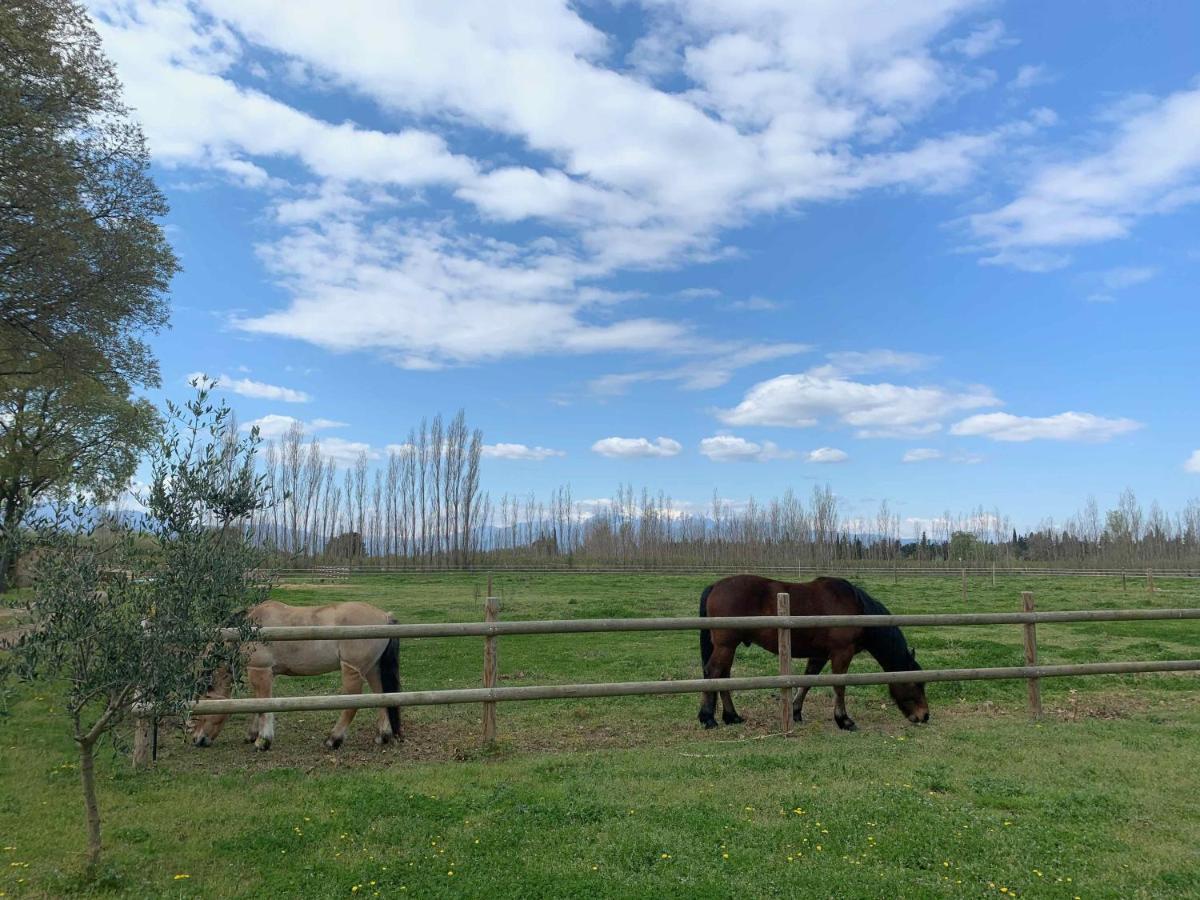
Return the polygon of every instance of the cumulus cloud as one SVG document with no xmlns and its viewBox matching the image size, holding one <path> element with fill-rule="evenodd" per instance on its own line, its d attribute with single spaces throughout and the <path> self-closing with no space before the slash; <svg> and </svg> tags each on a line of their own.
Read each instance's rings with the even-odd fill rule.
<svg viewBox="0 0 1200 900">
<path fill-rule="evenodd" d="M 827 447 L 821 447 L 811 451 L 806 455 L 806 460 L 811 463 L 828 464 L 846 462 L 849 458 L 849 454 L 845 451 L 837 448 Z"/>
<path fill-rule="evenodd" d="M 766 441 L 761 444 L 731 435 L 716 435 L 701 440 L 699 451 L 702 455 L 715 462 L 755 461 L 762 462 L 780 459 L 789 459 L 795 456 L 794 452 L 780 449 L 774 442 Z"/>
<path fill-rule="evenodd" d="M 998 412 L 971 416 L 953 425 L 950 430 L 952 434 L 962 436 L 982 436 L 996 441 L 1017 442 L 1041 440 L 1105 442 L 1115 437 L 1141 428 L 1142 424 L 1129 418 L 1107 418 L 1088 413 L 1068 412 L 1046 417 L 1030 417 Z"/>
<path fill-rule="evenodd" d="M 290 403 L 306 403 L 312 399 L 310 395 L 303 391 L 244 378 L 233 378 L 224 374 L 211 379 L 202 372 L 195 372 L 188 375 L 186 379 L 189 383 L 204 381 L 214 385 L 216 389 L 226 391 L 250 398 L 280 401 Z"/>
<path fill-rule="evenodd" d="M 1195 450 L 1183 464 L 1184 471 L 1195 474 L 1200 474 L 1200 450 Z"/>
<path fill-rule="evenodd" d="M 484 458 L 511 460 L 540 461 L 554 457 L 561 457 L 566 455 L 564 451 L 537 446 L 532 447 L 519 443 L 495 443 L 497 444 L 483 445 L 481 453 Z"/>
<path fill-rule="evenodd" d="M 670 457 L 678 455 L 682 449 L 682 445 L 677 441 L 664 437 L 658 437 L 653 442 L 644 437 L 628 438 L 613 436 L 596 441 L 591 448 L 597 454 L 611 458 Z"/>
<path fill-rule="evenodd" d="M 674 352 L 698 338 L 693 326 L 622 310 L 599 313 L 594 284 L 629 269 L 672 267 L 724 255 L 723 233 L 759 217 L 884 187 L 943 193 L 967 185 L 981 164 L 1026 132 L 1027 123 L 1004 123 L 977 131 L 914 134 L 913 127 L 939 103 L 974 88 L 979 75 L 970 61 L 1003 39 L 1003 27 L 991 22 L 954 44 L 958 56 L 936 54 L 948 31 L 976 6 L 972 0 L 919 4 L 661 4 L 623 69 L 610 53 L 614 41 L 570 4 L 551 0 L 517 8 L 487 2 L 322 4 L 92 0 L 101 32 L 159 164 L 232 181 L 261 195 L 275 230 L 260 241 L 261 257 L 287 299 L 272 311 L 241 316 L 233 324 L 250 332 L 295 338 L 336 350 L 372 350 L 404 367 L 422 369 L 523 355 L 639 351 Z M 346 91 L 379 107 L 392 128 L 329 120 L 295 106 L 296 83 L 327 92 Z M 475 159 L 466 149 L 519 146 L 527 159 L 515 164 L 508 150 Z M 496 223 L 521 223 L 528 240 L 508 244 Z M 657 88 L 656 79 L 687 83 L 687 90 Z"/>
<path fill-rule="evenodd" d="M 942 459 L 944 454 L 939 450 L 932 448 L 913 448 L 904 453 L 901 461 L 907 464 Z"/>
<path fill-rule="evenodd" d="M 999 405 L 999 400 L 985 387 L 975 387 L 959 390 L 937 387 L 913 387 L 886 383 L 868 383 L 819 374 L 804 373 L 781 375 L 754 385 L 735 408 L 718 411 L 718 418 L 726 424 L 796 427 L 812 427 L 827 418 L 857 428 L 860 436 L 900 436 L 930 433 L 940 429 L 942 418 L 956 411 Z"/>
</svg>

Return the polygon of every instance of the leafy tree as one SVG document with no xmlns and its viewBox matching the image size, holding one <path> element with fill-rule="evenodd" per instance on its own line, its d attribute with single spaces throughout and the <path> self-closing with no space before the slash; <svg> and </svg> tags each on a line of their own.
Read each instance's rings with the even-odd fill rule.
<svg viewBox="0 0 1200 900">
<path fill-rule="evenodd" d="M 255 582 L 253 572 L 260 559 L 248 528 L 249 517 L 268 502 L 261 476 L 254 471 L 258 434 L 239 440 L 228 407 L 211 405 L 203 388 L 183 409 L 172 406 L 152 459 L 153 475 L 147 498 L 147 526 L 155 541 L 147 552 L 130 525 L 108 521 L 104 540 L 98 540 L 96 506 L 81 499 L 37 523 L 38 553 L 30 611 L 34 628 L 16 648 L 17 672 L 26 678 L 60 681 L 65 685 L 64 707 L 79 754 L 87 824 L 89 869 L 101 859 L 100 820 L 94 773 L 96 747 L 129 713 L 133 703 L 143 704 L 148 715 L 180 714 L 201 691 L 214 667 L 225 664 L 237 673 L 240 641 L 213 641 L 216 627 L 238 627 L 243 641 L 252 633 L 242 613 L 264 598 L 266 587 Z"/>
<path fill-rule="evenodd" d="M 0 592 L 6 588 L 9 573 L 19 547 L 21 524 L 37 505 L 69 488 L 84 491 L 101 501 L 121 491 L 136 467 L 140 453 L 153 439 L 158 417 L 150 402 L 118 396 L 93 379 L 67 380 L 57 385 L 39 384 L 32 378 L 6 378 L 0 385 Z"/>
<path fill-rule="evenodd" d="M 21 522 L 51 492 L 81 491 L 101 496 L 125 482 L 149 440 L 154 418 L 148 403 L 130 397 L 133 388 L 159 384 L 158 366 L 143 337 L 168 323 L 166 290 L 178 265 L 157 220 L 167 212 L 166 202 L 148 175 L 149 159 L 142 132 L 121 102 L 120 85 L 84 10 L 71 0 L 8 0 L 0 5 L 0 591 L 4 590 L 17 547 Z"/>
<path fill-rule="evenodd" d="M 83 8 L 70 0 L 8 0 L 0 6 L 0 375 L 90 375 L 118 388 L 158 382 L 157 363 L 141 336 L 167 324 L 166 290 L 178 264 L 156 219 L 166 214 L 167 204 L 148 174 L 149 158 L 143 134 L 122 103 L 119 81 Z"/>
</svg>

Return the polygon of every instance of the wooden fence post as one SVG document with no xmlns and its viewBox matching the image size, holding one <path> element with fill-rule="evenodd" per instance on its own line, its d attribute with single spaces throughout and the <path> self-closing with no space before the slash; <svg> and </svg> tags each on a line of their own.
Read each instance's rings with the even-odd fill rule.
<svg viewBox="0 0 1200 900">
<path fill-rule="evenodd" d="M 966 569 L 964 566 L 961 571 L 962 587 L 962 599 L 965 605 L 968 597 L 967 590 L 967 580 Z"/>
<path fill-rule="evenodd" d="M 134 702 L 135 721 L 134 738 L 132 757 L 132 763 L 135 770 L 142 770 L 149 767 L 152 755 L 152 724 L 149 716 L 142 714 L 145 710 L 139 709 L 144 706 L 139 702 Z"/>
<path fill-rule="evenodd" d="M 1025 660 L 1027 666 L 1037 666 L 1036 624 L 1027 622 L 1024 626 L 1024 642 Z M 1040 680 L 1035 677 L 1027 680 L 1029 709 L 1031 717 L 1036 718 L 1040 717 L 1042 712 L 1040 696 Z M 1022 604 L 1024 612 L 1034 612 L 1034 596 L 1032 592 L 1022 592 Z"/>
<path fill-rule="evenodd" d="M 1126 577 L 1126 572 L 1123 568 L 1121 575 L 1122 581 L 1122 587 L 1123 593 L 1127 592 Z"/>
<path fill-rule="evenodd" d="M 894 584 L 898 586 L 898 560 L 894 562 Z"/>
<path fill-rule="evenodd" d="M 1151 568 L 1147 568 L 1146 572 L 1147 582 L 1147 593 L 1154 593 L 1154 587 L 1153 572 Z"/>
<path fill-rule="evenodd" d="M 778 643 L 779 675 L 784 676 L 791 675 L 791 627 L 780 627 L 778 631 Z M 780 688 L 779 703 L 781 730 L 785 737 L 791 735 L 793 731 L 792 710 L 792 699 L 793 689 L 789 687 Z M 777 614 L 781 616 L 790 616 L 790 598 L 788 593 L 778 593 L 777 598 Z"/>
<path fill-rule="evenodd" d="M 991 583 L 992 587 L 996 587 L 996 565 L 994 561 L 991 564 Z"/>
<path fill-rule="evenodd" d="M 484 640 L 484 656 L 483 685 L 485 689 L 497 687 L 498 678 L 498 666 L 497 637 L 487 635 Z M 486 747 L 495 743 L 497 730 L 496 715 L 496 703 L 486 701 L 483 705 L 483 742 Z M 485 621 L 490 623 L 498 621 L 499 607 L 499 600 L 492 595 L 492 577 L 489 573 L 487 596 L 485 600 Z"/>
</svg>

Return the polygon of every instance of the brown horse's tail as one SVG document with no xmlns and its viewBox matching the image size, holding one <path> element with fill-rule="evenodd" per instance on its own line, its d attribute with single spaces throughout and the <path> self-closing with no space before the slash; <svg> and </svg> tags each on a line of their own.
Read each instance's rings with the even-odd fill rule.
<svg viewBox="0 0 1200 900">
<path fill-rule="evenodd" d="M 700 637 L 700 651 L 702 663 L 702 671 L 706 670 L 707 664 L 713 652 L 713 645 L 710 630 L 705 629 L 699 631 Z M 710 585 L 703 590 L 700 598 L 699 613 L 700 617 L 708 617 L 707 606 L 709 595 L 714 585 Z"/>
<path fill-rule="evenodd" d="M 392 693 L 400 691 L 400 684 L 398 642 L 398 638 L 390 638 L 379 661 L 379 666 L 382 689 L 386 693 Z M 386 709 L 388 719 L 393 735 L 398 738 L 401 736 L 400 707 L 393 706 Z"/>
</svg>

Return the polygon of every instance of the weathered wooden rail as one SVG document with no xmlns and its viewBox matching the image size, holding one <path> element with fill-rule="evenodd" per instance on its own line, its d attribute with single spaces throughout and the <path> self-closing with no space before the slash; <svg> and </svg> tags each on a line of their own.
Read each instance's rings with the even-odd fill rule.
<svg viewBox="0 0 1200 900">
<path fill-rule="evenodd" d="M 497 638 L 504 635 L 599 633 L 725 629 L 778 629 L 780 646 L 789 648 L 792 629 L 850 626 L 872 627 L 895 626 L 932 627 L 995 625 L 1023 625 L 1025 666 L 922 670 L 918 678 L 923 682 L 1025 679 L 1029 685 L 1029 710 L 1036 718 L 1041 712 L 1039 679 L 1053 677 L 1200 671 L 1200 659 L 1123 661 L 1044 666 L 1037 662 L 1036 625 L 1041 624 L 1178 620 L 1200 620 L 1200 608 L 1035 611 L 1032 592 L 1022 592 L 1022 612 L 803 616 L 791 616 L 789 595 L 778 594 L 779 616 L 761 616 L 499 621 L 499 603 L 493 596 L 486 599 L 484 622 L 399 624 L 360 626 L 282 626 L 257 629 L 257 638 L 268 641 L 472 637 L 485 637 L 483 688 L 368 694 L 203 700 L 191 705 L 194 714 L 265 713 L 471 703 L 483 703 L 483 741 L 494 741 L 496 733 L 496 704 L 502 702 L 771 689 L 780 691 L 779 713 L 781 730 L 788 735 L 792 729 L 789 692 L 800 687 L 902 683 L 914 680 L 913 672 L 883 672 L 831 675 L 792 675 L 790 655 L 780 656 L 780 675 L 767 676 L 510 687 L 498 687 Z M 221 636 L 233 640 L 237 632 L 228 629 Z"/>
</svg>

